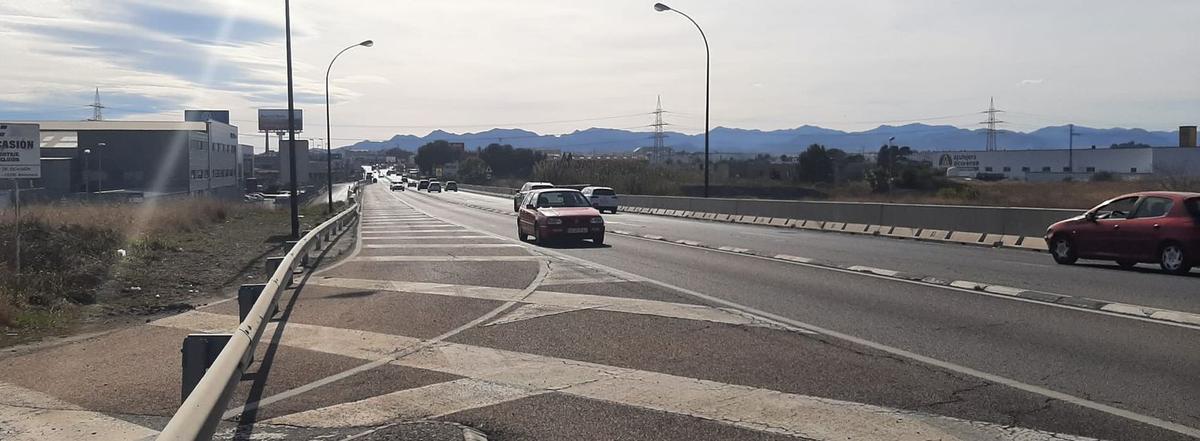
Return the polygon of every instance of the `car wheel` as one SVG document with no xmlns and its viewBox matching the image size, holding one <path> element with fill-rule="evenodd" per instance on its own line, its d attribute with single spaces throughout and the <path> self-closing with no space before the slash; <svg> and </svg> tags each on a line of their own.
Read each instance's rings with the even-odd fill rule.
<svg viewBox="0 0 1200 441">
<path fill-rule="evenodd" d="M 592 237 L 592 240 L 595 245 L 600 246 L 604 244 L 604 236 L 603 234 Z"/>
<path fill-rule="evenodd" d="M 517 237 L 520 241 L 524 242 L 527 241 L 527 235 L 523 233 L 520 226 L 520 222 L 518 220 L 517 225 Z"/>
<path fill-rule="evenodd" d="M 536 222 L 533 226 L 533 243 L 539 246 L 544 246 L 547 242 L 540 233 L 538 224 Z"/>
<path fill-rule="evenodd" d="M 1182 245 L 1172 242 L 1164 245 L 1160 251 L 1160 265 L 1163 270 L 1175 274 L 1182 274 L 1190 271 L 1191 265 Z"/>
<path fill-rule="evenodd" d="M 1120 267 L 1125 268 L 1131 268 L 1135 266 L 1138 262 L 1134 260 L 1127 260 L 1121 259 L 1123 260 L 1117 260 L 1116 262 Z"/>
<path fill-rule="evenodd" d="M 1051 241 L 1050 251 L 1055 262 L 1059 264 L 1069 265 L 1075 263 L 1077 260 L 1076 252 L 1074 248 L 1073 242 L 1069 237 L 1063 236 L 1057 236 Z"/>
</svg>

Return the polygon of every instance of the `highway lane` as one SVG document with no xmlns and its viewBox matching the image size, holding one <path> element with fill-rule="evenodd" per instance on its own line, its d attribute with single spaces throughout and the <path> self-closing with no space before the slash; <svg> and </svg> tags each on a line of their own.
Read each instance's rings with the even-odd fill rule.
<svg viewBox="0 0 1200 441">
<path fill-rule="evenodd" d="M 857 274 L 801 266 L 738 255 L 612 235 L 607 240 L 611 247 L 561 248 L 556 251 L 805 322 L 946 361 L 1192 427 L 1200 426 L 1195 404 L 1200 394 L 1200 383 L 1194 380 L 1200 366 L 1195 329 L 1173 326 L 884 279 Z M 418 208 L 442 218 L 507 237 L 514 237 L 514 218 L 453 204 L 456 194 L 400 196 Z M 609 219 L 642 219 L 646 216 L 608 216 Z M 979 253 L 998 251 L 963 248 Z M 918 247 L 928 244 L 898 242 Z"/>
<path fill-rule="evenodd" d="M 788 254 L 844 265 L 862 265 L 931 276 L 947 280 L 965 280 L 1181 311 L 1200 313 L 1200 269 L 1186 276 L 1174 276 L 1159 272 L 1156 265 L 1143 264 L 1132 270 L 1122 270 L 1113 262 L 1085 261 L 1073 266 L 1056 265 L 1046 253 L 1000 248 L 993 248 L 795 229 L 693 220 L 651 215 L 622 213 L 607 216 L 609 228 L 676 239 L 692 240 L 708 244 L 747 248 L 768 255 Z M 443 195 L 499 209 L 511 209 L 511 200 L 468 192 Z"/>
</svg>

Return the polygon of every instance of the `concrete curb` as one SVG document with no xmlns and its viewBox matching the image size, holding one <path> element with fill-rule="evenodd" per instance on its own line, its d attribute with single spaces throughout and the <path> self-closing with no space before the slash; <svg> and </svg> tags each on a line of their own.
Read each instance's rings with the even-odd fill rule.
<svg viewBox="0 0 1200 441">
<path fill-rule="evenodd" d="M 1027 300 L 1111 313 L 1192 326 L 1200 326 L 1200 314 L 1088 298 L 971 281 L 959 280 L 948 281 L 931 276 L 858 265 L 845 266 L 830 262 L 798 256 L 780 254 L 774 255 L 744 248 L 720 245 L 711 245 L 691 240 L 673 239 L 655 235 L 641 235 L 628 231 L 608 229 L 608 233 L 637 238 L 670 242 L 688 246 L 732 253 L 751 255 L 791 263 L 839 269 L 904 280 L 1019 298 Z M 510 215 L 515 214 L 467 203 L 461 205 L 486 211 Z M 920 229 L 905 229 L 911 232 L 913 238 L 919 240 Z M 923 239 L 946 243 L 957 243 L 949 240 Z M 850 234 L 869 234 L 865 233 L 848 233 L 843 229 L 835 232 Z M 954 233 L 943 232 L 949 237 Z"/>
</svg>

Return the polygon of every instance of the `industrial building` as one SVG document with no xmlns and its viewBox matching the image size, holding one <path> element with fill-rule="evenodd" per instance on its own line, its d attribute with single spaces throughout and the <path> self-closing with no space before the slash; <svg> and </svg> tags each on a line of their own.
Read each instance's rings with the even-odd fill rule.
<svg viewBox="0 0 1200 441">
<path fill-rule="evenodd" d="M 1188 147 L 1147 147 L 1143 148 L 1105 148 L 1034 150 L 958 151 L 919 151 L 912 154 L 910 159 L 927 163 L 952 175 L 968 177 L 987 176 L 1030 181 L 1061 181 L 1067 178 L 1078 180 L 1089 180 L 1095 173 L 1106 172 L 1127 179 L 1137 179 L 1151 177 L 1188 176 L 1200 176 L 1200 148 Z"/>
<path fill-rule="evenodd" d="M 143 197 L 184 194 L 235 197 L 241 196 L 242 168 L 237 127 L 215 119 L 202 121 L 28 121 L 40 125 L 42 174 L 40 179 L 21 180 L 18 184 L 31 197 L 54 200 L 73 193 L 132 194 Z"/>
</svg>

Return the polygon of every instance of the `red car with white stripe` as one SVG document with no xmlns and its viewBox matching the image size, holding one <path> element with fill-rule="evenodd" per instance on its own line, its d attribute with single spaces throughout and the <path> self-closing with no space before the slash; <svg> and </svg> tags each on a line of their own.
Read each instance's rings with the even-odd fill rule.
<svg viewBox="0 0 1200 441">
<path fill-rule="evenodd" d="M 592 207 L 590 201 L 580 191 L 571 189 L 545 189 L 528 192 L 520 202 L 517 220 L 517 237 L 524 241 L 531 235 L 538 244 L 557 239 L 571 239 L 578 240 L 589 239 L 598 246 L 603 244 L 605 231 L 604 222 L 598 211 Z"/>
</svg>

